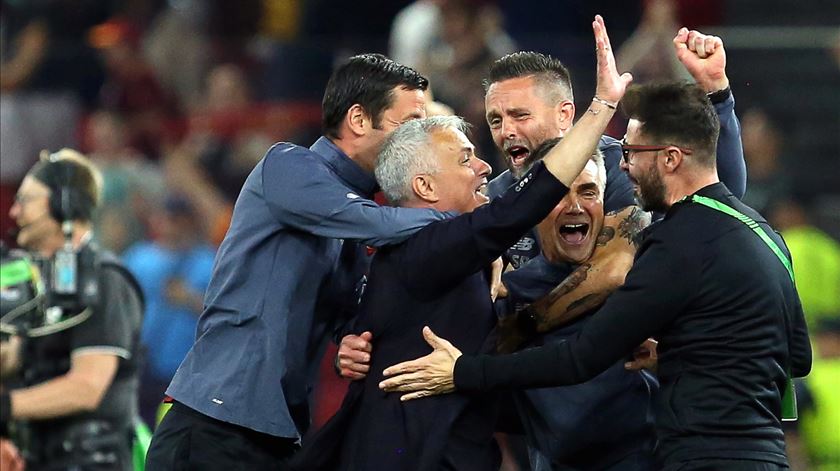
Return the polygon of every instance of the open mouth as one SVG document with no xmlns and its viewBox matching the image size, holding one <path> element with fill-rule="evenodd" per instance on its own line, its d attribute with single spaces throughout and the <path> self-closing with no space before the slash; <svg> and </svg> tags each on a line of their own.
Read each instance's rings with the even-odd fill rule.
<svg viewBox="0 0 840 471">
<path fill-rule="evenodd" d="M 575 224 L 565 224 L 559 227 L 559 235 L 564 241 L 570 244 L 580 244 L 586 237 L 589 231 L 590 225 L 586 223 L 577 223 Z"/>
<path fill-rule="evenodd" d="M 508 154 L 510 158 L 513 165 L 518 167 L 522 166 L 527 159 L 529 157 L 530 153 L 529 149 L 523 146 L 516 145 L 509 148 L 508 150 Z"/>
<path fill-rule="evenodd" d="M 475 193 L 482 196 L 486 197 L 487 195 L 487 182 L 485 181 L 475 189 Z"/>
</svg>

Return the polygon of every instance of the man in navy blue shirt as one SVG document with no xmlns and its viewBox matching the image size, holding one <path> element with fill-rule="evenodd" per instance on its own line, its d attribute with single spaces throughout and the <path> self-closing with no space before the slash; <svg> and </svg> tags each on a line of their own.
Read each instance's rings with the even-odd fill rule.
<svg viewBox="0 0 840 471">
<path fill-rule="evenodd" d="M 442 213 L 428 209 L 408 210 L 378 206 L 370 200 L 377 187 L 372 171 L 381 143 L 390 132 L 404 122 L 425 116 L 426 79 L 412 70 L 377 54 L 352 57 L 335 71 L 326 88 L 323 103 L 323 136 L 309 149 L 288 143 L 274 145 L 247 178 L 235 205 L 230 229 L 219 249 L 198 325 L 195 342 L 166 391 L 176 402 L 155 432 L 147 462 L 147 469 L 276 469 L 283 459 L 294 452 L 310 421 L 308 400 L 324 345 L 339 313 L 354 310 L 368 261 L 364 248 L 354 241 L 376 246 L 398 242 L 429 223 L 446 218 Z"/>
</svg>

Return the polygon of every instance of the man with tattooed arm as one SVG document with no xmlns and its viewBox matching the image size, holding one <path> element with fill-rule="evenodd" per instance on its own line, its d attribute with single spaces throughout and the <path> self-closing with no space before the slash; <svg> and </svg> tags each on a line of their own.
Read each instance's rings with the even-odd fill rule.
<svg viewBox="0 0 840 471">
<path fill-rule="evenodd" d="M 516 271 L 507 273 L 503 279 L 511 294 L 499 309 L 517 314 L 501 317 L 501 351 L 560 341 L 578 332 L 589 316 L 578 322 L 574 320 L 597 309 L 611 292 L 622 284 L 636 252 L 632 239 L 648 222 L 646 214 L 634 206 L 632 185 L 620 168 L 621 142 L 604 135 L 599 144 L 604 163 L 598 204 L 560 202 L 552 215 L 508 250 L 505 258 Z M 537 389 L 516 393 L 515 401 L 529 442 L 532 469 L 542 470 L 564 465 L 582 469 L 651 469 L 653 444 L 651 394 L 658 384 L 646 371 L 626 371 L 622 360 L 587 383 L 573 387 Z M 518 52 L 495 61 L 486 84 L 486 118 L 498 148 L 504 155 L 509 169 L 489 184 L 489 193 L 495 197 L 520 181 L 520 177 L 553 146 L 538 148 L 548 140 L 563 136 L 574 120 L 575 110 L 569 73 L 558 60 L 539 53 Z M 717 156 L 720 177 L 737 197 L 743 195 L 746 180 L 738 121 L 734 114 L 734 102 L 725 72 L 725 54 L 722 47 L 709 48 L 721 39 L 682 28 L 674 39 L 676 54 L 700 86 L 708 93 L 721 122 Z M 339 355 L 339 366 L 346 377 L 359 377 L 369 369 L 363 361 L 371 350 L 369 332 L 359 337 L 345 337 Z M 572 198 L 585 170 L 566 199 Z M 584 190 L 578 201 L 586 201 Z"/>
</svg>

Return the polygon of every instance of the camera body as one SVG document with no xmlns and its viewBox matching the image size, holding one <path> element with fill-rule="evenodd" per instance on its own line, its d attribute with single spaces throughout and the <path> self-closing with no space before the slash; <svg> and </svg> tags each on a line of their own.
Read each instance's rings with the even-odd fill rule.
<svg viewBox="0 0 840 471">
<path fill-rule="evenodd" d="M 84 321 L 80 316 L 87 312 L 87 308 L 95 305 L 99 297 L 96 251 L 87 244 L 81 249 L 77 250 L 68 245 L 60 249 L 50 258 L 45 258 L 20 250 L 9 250 L 4 247 L 0 256 L 0 269 L 3 273 L 2 288 L 0 295 L 0 332 L 3 336 L 18 335 L 25 337 L 40 337 L 67 329 Z"/>
</svg>

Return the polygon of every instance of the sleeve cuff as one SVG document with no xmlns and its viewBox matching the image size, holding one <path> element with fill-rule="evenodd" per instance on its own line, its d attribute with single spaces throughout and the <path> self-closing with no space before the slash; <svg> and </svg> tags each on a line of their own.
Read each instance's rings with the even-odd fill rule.
<svg viewBox="0 0 840 471">
<path fill-rule="evenodd" d="M 482 367 L 482 355 L 474 356 L 462 355 L 456 361 L 454 371 L 454 384 L 458 392 L 477 392 L 481 390 L 483 382 Z"/>
<path fill-rule="evenodd" d="M 707 95 L 713 105 L 719 104 L 725 102 L 732 94 L 731 89 L 728 85 L 727 87 L 721 90 L 716 91 L 708 93 Z"/>
<path fill-rule="evenodd" d="M 71 351 L 71 357 L 82 355 L 97 354 L 113 355 L 126 360 L 130 360 L 132 355 L 130 351 L 124 348 L 112 346 L 89 346 L 83 347 L 76 348 Z"/>
</svg>

